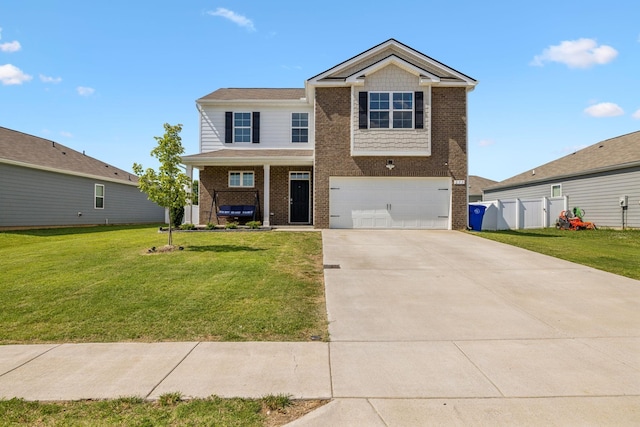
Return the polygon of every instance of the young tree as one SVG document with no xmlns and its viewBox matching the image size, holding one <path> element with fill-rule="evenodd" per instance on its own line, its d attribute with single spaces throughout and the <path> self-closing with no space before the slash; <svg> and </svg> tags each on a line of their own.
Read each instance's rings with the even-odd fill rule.
<svg viewBox="0 0 640 427">
<path fill-rule="evenodd" d="M 148 195 L 148 199 L 169 210 L 169 230 L 168 245 L 172 246 L 172 226 L 171 209 L 185 206 L 187 199 L 187 189 L 191 184 L 188 176 L 181 171 L 180 164 L 181 160 L 180 155 L 184 153 L 179 134 L 182 129 L 181 123 L 174 126 L 164 123 L 165 134 L 161 137 L 154 137 L 159 144 L 151 151 L 151 155 L 158 159 L 160 163 L 158 173 L 150 167 L 144 171 L 142 165 L 134 163 L 133 170 L 139 178 L 139 189 Z"/>
</svg>

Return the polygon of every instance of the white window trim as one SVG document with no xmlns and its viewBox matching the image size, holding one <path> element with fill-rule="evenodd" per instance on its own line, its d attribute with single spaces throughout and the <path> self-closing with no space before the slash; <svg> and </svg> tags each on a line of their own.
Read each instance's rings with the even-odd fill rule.
<svg viewBox="0 0 640 427">
<path fill-rule="evenodd" d="M 552 184 L 551 187 L 551 197 L 562 197 L 562 184 Z M 558 187 L 560 191 L 560 193 L 558 196 L 554 196 L 554 187 Z"/>
<path fill-rule="evenodd" d="M 290 136 L 289 140 L 291 144 L 308 144 L 310 139 L 310 121 L 309 123 L 310 117 L 309 119 L 310 115 L 308 112 L 292 112 L 290 116 L 291 120 L 290 121 Z M 307 129 L 307 141 L 305 142 L 294 142 L 293 139 L 293 130 L 296 129 Z M 307 116 L 307 125 L 306 127 L 300 126 L 294 127 L 293 124 L 293 114 L 306 114 Z"/>
<path fill-rule="evenodd" d="M 253 115 L 251 112 L 241 111 L 234 111 L 232 116 L 233 122 L 232 143 L 237 144 L 245 144 L 253 142 Z M 246 129 L 246 126 L 236 126 L 235 123 L 236 118 L 236 114 L 249 114 L 249 127 L 248 125 L 249 132 L 249 141 L 236 141 L 236 129 L 240 128 L 242 129 Z"/>
<path fill-rule="evenodd" d="M 105 197 L 106 195 L 105 190 L 105 186 L 102 184 L 95 184 L 94 187 L 94 209 L 104 209 L 105 203 Z M 98 207 L 96 202 L 97 202 L 98 197 L 102 197 L 102 207 Z M 97 196 L 97 191 L 98 187 L 102 187 L 102 196 Z"/>
<path fill-rule="evenodd" d="M 369 105 L 367 105 L 368 123 L 368 129 L 376 131 L 379 130 L 396 130 L 400 131 L 405 130 L 411 130 L 415 129 L 415 96 L 413 91 L 384 91 L 372 90 L 368 92 L 367 101 Z M 409 109 L 393 110 L 393 93 L 407 93 L 411 94 L 412 103 L 411 114 L 411 128 L 393 128 L 393 111 L 404 112 L 409 112 Z M 372 93 L 389 93 L 389 110 L 372 110 L 370 106 Z M 374 112 L 382 112 L 389 111 L 389 127 L 385 128 L 371 127 L 371 113 Z"/>
<path fill-rule="evenodd" d="M 233 170 L 228 172 L 228 187 L 231 188 L 255 188 L 255 182 L 256 176 L 255 171 L 246 170 L 242 171 L 237 170 Z M 231 185 L 231 174 L 233 173 L 239 173 L 240 175 L 240 185 Z M 244 183 L 244 174 L 249 174 L 249 173 L 253 175 L 253 185 L 249 186 L 245 186 Z"/>
</svg>

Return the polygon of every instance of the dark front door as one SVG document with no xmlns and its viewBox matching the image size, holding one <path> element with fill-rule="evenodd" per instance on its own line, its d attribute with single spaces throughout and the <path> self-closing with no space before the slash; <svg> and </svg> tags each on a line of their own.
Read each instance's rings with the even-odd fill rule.
<svg viewBox="0 0 640 427">
<path fill-rule="evenodd" d="M 290 222 L 295 223 L 309 223 L 309 208 L 310 180 L 296 180 L 292 179 L 290 182 Z"/>
</svg>

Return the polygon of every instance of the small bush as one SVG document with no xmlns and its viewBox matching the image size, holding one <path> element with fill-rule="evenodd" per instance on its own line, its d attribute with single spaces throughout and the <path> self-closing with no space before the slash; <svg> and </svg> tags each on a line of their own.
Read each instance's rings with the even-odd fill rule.
<svg viewBox="0 0 640 427">
<path fill-rule="evenodd" d="M 226 229 L 237 229 L 239 224 L 237 223 L 239 222 L 227 222 L 225 226 Z"/>
<path fill-rule="evenodd" d="M 171 214 L 172 224 L 175 228 L 179 228 L 183 220 L 184 216 L 184 207 L 181 207 L 177 208 L 170 208 L 171 210 Z"/>
<path fill-rule="evenodd" d="M 247 222 L 246 225 L 247 226 L 251 229 L 259 229 L 261 226 L 261 222 L 259 221 L 249 221 L 251 222 Z"/>
<path fill-rule="evenodd" d="M 208 223 L 207 223 L 205 228 L 207 229 L 205 230 L 211 230 L 215 229 L 216 225 L 210 222 Z"/>
<path fill-rule="evenodd" d="M 184 223 L 186 224 L 182 224 L 180 227 L 181 230 L 195 230 L 196 228 L 196 226 L 194 224 L 190 223 Z"/>
</svg>

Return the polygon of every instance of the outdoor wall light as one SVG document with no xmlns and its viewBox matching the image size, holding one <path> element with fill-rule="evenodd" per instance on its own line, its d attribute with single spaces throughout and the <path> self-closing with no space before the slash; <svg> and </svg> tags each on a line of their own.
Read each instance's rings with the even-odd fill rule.
<svg viewBox="0 0 640 427">
<path fill-rule="evenodd" d="M 395 166 L 394 163 L 393 159 L 388 159 L 386 163 L 386 167 L 390 170 L 394 169 Z"/>
</svg>

